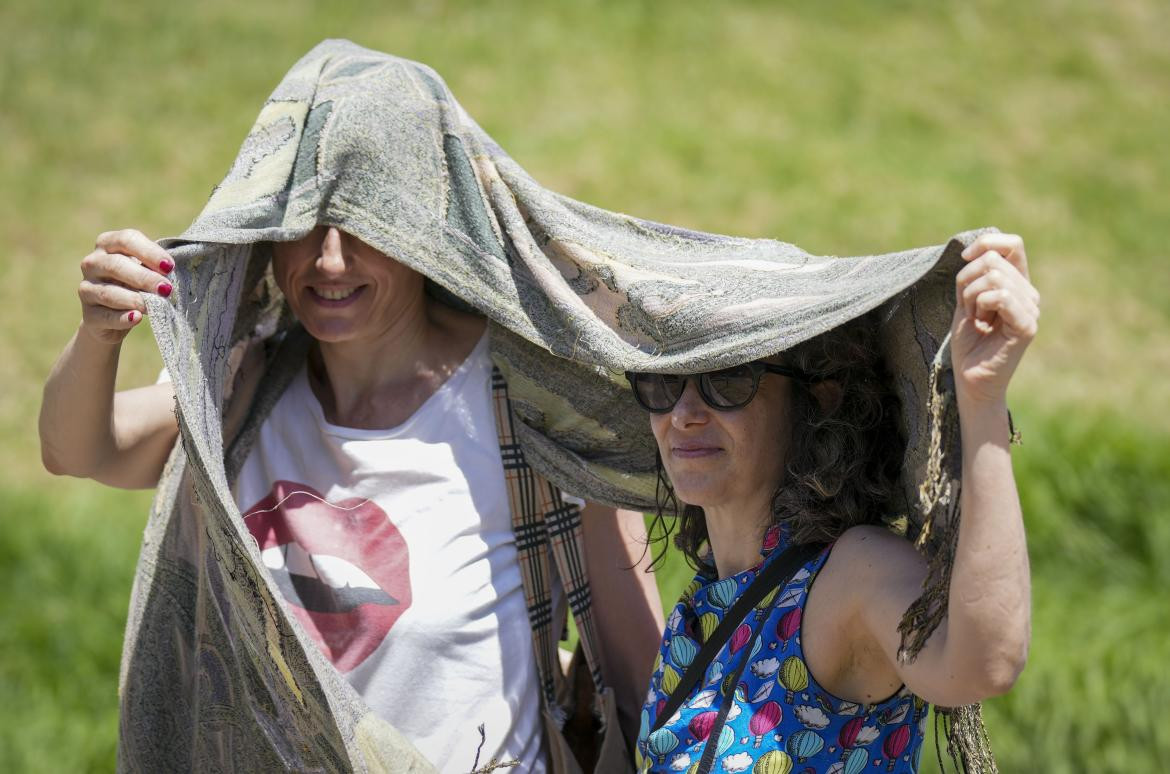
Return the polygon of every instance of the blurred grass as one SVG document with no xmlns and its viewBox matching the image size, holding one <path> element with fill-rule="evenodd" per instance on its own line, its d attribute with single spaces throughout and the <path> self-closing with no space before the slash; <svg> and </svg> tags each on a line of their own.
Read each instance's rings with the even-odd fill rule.
<svg viewBox="0 0 1170 774">
<path fill-rule="evenodd" d="M 1170 740 L 1159 713 L 1169 694 L 1170 608 L 1170 411 L 1170 270 L 1166 260 L 1170 234 L 1170 152 L 1170 7 L 1159 0 L 992 2 L 707 3 L 587 0 L 571 4 L 436 2 L 93 3 L 53 0 L 0 5 L 0 27 L 9 32 L 0 59 L 0 230 L 7 251 L 0 257 L 0 358 L 7 376 L 0 397 L 0 578 L 8 592 L 0 603 L 0 762 L 12 771 L 112 770 L 116 729 L 116 680 L 122 625 L 148 495 L 52 479 L 40 470 L 34 429 L 40 383 L 76 323 L 77 263 L 100 230 L 133 225 L 157 237 L 181 232 L 229 165 L 260 104 L 290 64 L 321 38 L 337 36 L 428 63 L 442 73 L 471 114 L 544 185 L 602 206 L 701 229 L 785 239 L 817 253 L 870 253 L 941 241 L 962 229 L 991 224 L 1027 235 L 1033 273 L 1046 298 L 1042 332 L 1015 383 L 1013 403 L 1026 443 L 1015 451 L 1034 567 L 1035 629 L 1031 662 L 1015 690 L 986 709 L 1004 772 L 1153 772 L 1170 759 Z M 153 379 L 159 364 L 148 336 L 134 335 L 123 350 L 122 385 Z M 689 574 L 674 560 L 658 576 L 668 605 Z"/>
</svg>

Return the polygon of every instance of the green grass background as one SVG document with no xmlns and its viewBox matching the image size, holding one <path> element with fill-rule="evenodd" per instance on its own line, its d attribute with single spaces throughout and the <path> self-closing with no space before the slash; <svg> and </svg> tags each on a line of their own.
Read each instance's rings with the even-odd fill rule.
<svg viewBox="0 0 1170 774">
<path fill-rule="evenodd" d="M 133 225 L 158 238 L 182 231 L 227 168 L 266 95 L 293 61 L 323 37 L 342 37 L 428 63 L 440 71 L 472 115 L 544 185 L 597 205 L 700 229 L 785 239 L 816 253 L 874 253 L 941 241 L 966 228 L 991 225 L 1026 235 L 1036 283 L 1045 295 L 1042 331 L 1013 385 L 1012 403 L 1025 443 L 1015 451 L 1034 568 L 1034 639 L 1029 665 L 1012 694 L 986 704 L 991 736 L 1004 772 L 1157 772 L 1170 765 L 1170 597 L 1170 270 L 1166 263 L 1170 231 L 1170 8 L 1161 0 L 986 2 L 842 0 L 834 3 L 696 2 L 287 2 L 115 3 L 48 0 L 0 5 L 0 236 L 0 365 L 0 589 L 0 768 L 10 771 L 110 771 L 115 763 L 117 668 L 129 586 L 149 497 L 48 476 L 40 468 L 35 426 L 41 385 L 56 354 L 77 324 L 78 263 L 100 230 Z M 122 386 L 152 380 L 160 364 L 149 336 L 138 331 L 123 348 Z M 659 578 L 668 605 L 687 572 L 673 560 Z"/>
</svg>

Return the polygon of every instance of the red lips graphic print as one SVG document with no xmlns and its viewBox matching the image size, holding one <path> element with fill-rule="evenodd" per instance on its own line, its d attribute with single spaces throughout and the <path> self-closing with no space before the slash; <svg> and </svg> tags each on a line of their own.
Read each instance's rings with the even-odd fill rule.
<svg viewBox="0 0 1170 774">
<path fill-rule="evenodd" d="M 411 603 L 408 548 L 401 534 L 383 510 L 369 499 L 351 498 L 332 503 L 306 484 L 277 480 L 269 494 L 244 513 L 245 524 L 257 542 L 265 563 L 283 592 L 290 610 L 338 670 L 346 674 L 358 666 L 376 649 Z"/>
</svg>

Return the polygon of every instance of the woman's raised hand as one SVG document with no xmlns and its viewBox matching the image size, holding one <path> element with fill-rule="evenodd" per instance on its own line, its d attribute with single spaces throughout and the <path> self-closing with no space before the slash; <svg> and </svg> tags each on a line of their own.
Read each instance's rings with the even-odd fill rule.
<svg viewBox="0 0 1170 774">
<path fill-rule="evenodd" d="M 1008 384 L 1025 350 L 1037 333 L 1038 327 L 1040 295 L 1030 281 L 1023 239 L 1019 235 L 996 233 L 982 235 L 964 250 L 962 256 L 968 263 L 956 276 L 957 304 L 951 331 L 951 352 L 957 390 L 961 400 L 991 403 L 1005 401 Z"/>
<path fill-rule="evenodd" d="M 132 228 L 102 233 L 95 242 L 95 249 L 80 262 L 83 276 L 78 292 L 82 307 L 82 329 L 98 340 L 113 344 L 121 342 L 130 330 L 141 321 L 146 309 L 138 291 L 151 292 L 167 298 L 174 288 L 168 277 L 175 264 L 165 251 L 141 232 Z"/>
</svg>

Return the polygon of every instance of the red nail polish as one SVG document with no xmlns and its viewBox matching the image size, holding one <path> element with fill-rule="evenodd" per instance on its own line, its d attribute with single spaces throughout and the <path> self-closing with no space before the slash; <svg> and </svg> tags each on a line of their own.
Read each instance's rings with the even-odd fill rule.
<svg viewBox="0 0 1170 774">
<path fill-rule="evenodd" d="M 136 323 L 138 319 L 138 312 L 134 311 L 130 311 L 128 316 L 130 324 Z"/>
<path fill-rule="evenodd" d="M 158 284 L 157 290 L 158 294 L 163 297 L 169 297 L 172 291 L 172 285 L 167 282 L 162 282 Z"/>
<path fill-rule="evenodd" d="M 162 259 L 160 262 L 160 267 L 161 271 L 165 274 L 170 274 L 174 267 L 174 263 L 167 259 Z"/>
</svg>

